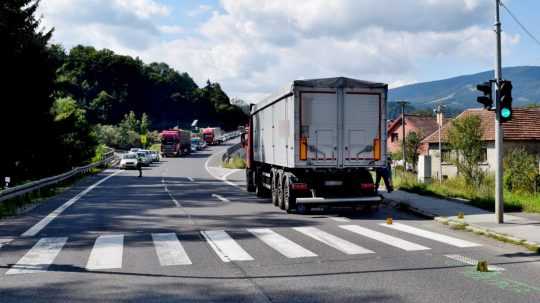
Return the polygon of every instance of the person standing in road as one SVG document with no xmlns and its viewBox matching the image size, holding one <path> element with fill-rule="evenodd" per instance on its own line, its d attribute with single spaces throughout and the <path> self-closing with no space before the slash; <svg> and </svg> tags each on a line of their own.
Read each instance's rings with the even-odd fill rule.
<svg viewBox="0 0 540 303">
<path fill-rule="evenodd" d="M 142 160 L 140 156 L 137 157 L 137 162 L 136 167 L 139 172 L 139 176 L 137 177 L 141 178 L 142 176 Z"/>
<path fill-rule="evenodd" d="M 380 167 L 376 168 L 376 178 L 375 187 L 377 191 L 379 187 L 381 179 L 382 178 L 383 180 L 388 193 L 391 193 L 393 190 L 393 188 L 391 176 L 391 159 L 389 156 L 387 160 L 387 165 L 384 167 Z"/>
</svg>

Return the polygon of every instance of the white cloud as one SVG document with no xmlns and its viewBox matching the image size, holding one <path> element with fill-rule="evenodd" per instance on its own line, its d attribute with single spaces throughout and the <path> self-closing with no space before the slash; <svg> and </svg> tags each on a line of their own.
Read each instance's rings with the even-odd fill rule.
<svg viewBox="0 0 540 303">
<path fill-rule="evenodd" d="M 155 1 L 139 0 L 129 7 L 125 5 L 129 0 L 101 0 L 83 1 L 49 0 L 41 3 L 53 3 L 54 11 L 44 9 L 47 22 L 56 25 L 59 41 L 72 45 L 76 42 L 111 48 L 116 51 L 140 57 L 147 61 L 164 61 L 181 71 L 188 71 L 200 85 L 208 79 L 220 82 L 229 95 L 252 101 L 283 86 L 293 79 L 336 76 L 348 76 L 368 80 L 387 82 L 394 86 L 416 82 L 431 62 L 442 62 L 464 66 L 481 62 L 488 66 L 492 63 L 494 38 L 491 26 L 491 0 L 316 0 L 304 1 L 282 0 L 221 0 L 223 12 L 204 5 L 189 13 L 195 15 L 213 11 L 206 21 L 197 30 L 199 35 L 184 35 L 172 40 L 163 39 L 162 34 L 183 34 L 185 29 L 174 25 L 159 25 L 159 17 L 169 14 L 171 10 Z M 504 45 L 513 45 L 519 42 L 519 36 L 504 35 Z"/>
<path fill-rule="evenodd" d="M 210 12 L 213 8 L 212 6 L 203 4 L 204 5 L 199 5 L 197 8 L 192 10 L 187 13 L 188 16 L 193 17 L 197 16 Z"/>
</svg>

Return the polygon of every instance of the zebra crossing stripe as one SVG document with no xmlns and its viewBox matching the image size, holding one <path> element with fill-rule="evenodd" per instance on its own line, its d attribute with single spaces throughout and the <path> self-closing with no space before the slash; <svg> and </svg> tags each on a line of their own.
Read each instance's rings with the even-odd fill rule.
<svg viewBox="0 0 540 303">
<path fill-rule="evenodd" d="M 465 256 L 459 255 L 454 255 L 456 254 L 452 255 L 446 255 L 444 256 L 448 258 L 459 262 L 462 263 L 475 266 L 477 265 L 479 261 Z M 488 270 L 491 271 L 505 271 L 505 269 L 501 267 L 498 266 L 488 265 Z"/>
<path fill-rule="evenodd" d="M 156 253 L 158 257 L 159 261 L 162 266 L 187 265 L 192 264 L 190 259 L 177 237 L 176 233 L 153 233 L 152 236 Z"/>
<path fill-rule="evenodd" d="M 97 238 L 94 245 L 87 263 L 86 268 L 88 270 L 117 269 L 121 268 L 122 266 L 123 249 L 124 235 L 104 235 Z"/>
<path fill-rule="evenodd" d="M 248 231 L 256 236 L 260 240 L 286 257 L 289 258 L 316 257 L 317 255 L 283 236 L 267 228 L 257 228 L 255 229 L 248 229 Z"/>
<path fill-rule="evenodd" d="M 346 254 L 352 255 L 355 254 L 365 254 L 374 253 L 373 251 L 366 249 L 355 244 L 333 235 L 314 227 L 294 227 L 295 230 L 336 249 Z"/>
<path fill-rule="evenodd" d="M 223 230 L 210 230 L 208 231 L 201 231 L 201 233 L 208 243 L 218 256 L 223 262 L 238 261 L 250 261 L 254 259 L 233 239 Z"/>
<path fill-rule="evenodd" d="M 6 245 L 10 243 L 13 239 L 11 238 L 0 238 L 0 248 L 1 248 Z"/>
<path fill-rule="evenodd" d="M 338 227 L 352 232 L 383 243 L 402 249 L 406 251 L 410 251 L 429 250 L 430 248 L 411 242 L 376 231 L 355 225 L 343 225 Z"/>
<path fill-rule="evenodd" d="M 10 275 L 41 272 L 45 272 L 53 262 L 67 241 L 68 237 L 59 237 L 57 238 L 42 238 L 14 265 L 6 272 L 6 275 Z"/>
<path fill-rule="evenodd" d="M 380 223 L 380 225 L 389 228 L 421 237 L 440 242 L 453 246 L 459 247 L 461 248 L 482 246 L 479 244 L 463 240 L 445 235 L 421 229 L 410 226 L 403 224 L 394 222 L 393 224 Z"/>
</svg>

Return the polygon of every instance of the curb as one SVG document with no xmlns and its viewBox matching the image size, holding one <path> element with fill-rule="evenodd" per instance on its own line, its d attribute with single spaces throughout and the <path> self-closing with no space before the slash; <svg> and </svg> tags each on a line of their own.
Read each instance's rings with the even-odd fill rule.
<svg viewBox="0 0 540 303">
<path fill-rule="evenodd" d="M 450 219 L 446 217 L 441 217 L 421 209 L 414 207 L 407 203 L 384 198 L 383 203 L 388 206 L 405 210 L 425 218 L 432 219 L 436 222 L 450 227 L 451 229 L 468 231 L 476 234 L 484 236 L 503 242 L 522 246 L 533 252 L 540 253 L 540 243 L 538 243 L 515 237 L 505 234 L 493 231 L 489 229 L 469 224 L 462 219 Z"/>
<path fill-rule="evenodd" d="M 522 246 L 536 253 L 540 253 L 540 243 L 538 243 L 524 239 L 519 238 L 502 233 L 496 232 L 489 229 L 473 225 L 467 223 L 463 220 L 459 219 L 451 219 L 444 217 L 437 217 L 433 219 L 440 224 L 447 225 L 454 229 L 460 229 L 480 235 L 495 239 L 502 242 L 509 243 Z"/>
</svg>

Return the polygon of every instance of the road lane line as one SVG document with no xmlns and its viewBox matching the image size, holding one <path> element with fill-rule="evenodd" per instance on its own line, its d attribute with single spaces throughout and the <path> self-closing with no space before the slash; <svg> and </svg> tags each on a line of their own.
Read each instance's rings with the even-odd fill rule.
<svg viewBox="0 0 540 303">
<path fill-rule="evenodd" d="M 247 230 L 269 246 L 288 258 L 314 257 L 318 255 L 306 249 L 292 241 L 277 233 L 267 228 L 257 228 L 255 229 L 247 229 Z"/>
<path fill-rule="evenodd" d="M 187 265 L 193 264 L 192 263 L 184 248 L 178 239 L 176 233 L 153 233 L 152 236 L 156 252 L 158 256 L 159 261 L 162 266 Z"/>
<path fill-rule="evenodd" d="M 359 226 L 355 225 L 342 225 L 338 227 L 346 230 L 377 241 L 402 249 L 406 251 L 410 251 L 429 250 L 430 248 L 411 242 L 376 231 Z"/>
<path fill-rule="evenodd" d="M 460 255 L 454 255 L 445 255 L 445 257 L 462 263 L 475 266 L 477 265 L 479 261 L 471 258 Z M 501 267 L 497 266 L 488 265 L 488 270 L 491 271 L 505 271 L 505 269 Z"/>
<path fill-rule="evenodd" d="M 238 171 L 241 171 L 241 169 L 235 169 L 225 174 L 224 176 L 220 177 L 213 174 L 210 169 L 209 164 L 210 160 L 215 157 L 216 157 L 222 154 L 218 153 L 211 155 L 205 162 L 205 168 L 208 173 L 214 178 L 223 182 L 228 185 L 235 187 L 242 190 L 243 189 L 241 185 L 233 183 L 233 182 L 227 180 L 226 177 L 227 177 L 231 174 Z"/>
<path fill-rule="evenodd" d="M 122 268 L 123 249 L 124 235 L 102 235 L 104 236 L 99 236 L 96 240 L 87 263 L 86 268 L 88 270 L 117 269 Z"/>
<path fill-rule="evenodd" d="M 216 198 L 223 202 L 230 202 L 230 200 L 227 200 L 229 199 L 223 197 L 223 196 L 216 194 L 212 194 L 212 197 Z"/>
<path fill-rule="evenodd" d="M 14 265 L 6 272 L 6 275 L 10 275 L 41 272 L 45 272 L 53 262 L 67 241 L 68 237 L 58 237 L 56 238 L 42 238 Z"/>
<path fill-rule="evenodd" d="M 66 209 L 75 203 L 85 195 L 110 178 L 122 172 L 119 170 L 93 184 L 78 194 L 74 197 L 70 199 L 62 205 L 49 214 L 40 221 L 33 226 L 22 234 L 21 237 L 32 237 L 36 235 L 57 217 Z"/>
<path fill-rule="evenodd" d="M 445 235 L 421 229 L 410 226 L 403 224 L 394 222 L 393 224 L 380 223 L 379 225 L 397 230 L 403 232 L 415 235 L 421 237 L 440 242 L 453 246 L 462 248 L 482 246 L 479 244 L 463 240 Z"/>
<path fill-rule="evenodd" d="M 10 243 L 13 239 L 11 238 L 1 238 L 0 241 L 0 249 L 4 246 Z"/>
<path fill-rule="evenodd" d="M 375 253 L 372 251 L 364 248 L 353 243 L 323 231 L 317 228 L 313 227 L 294 227 L 295 230 L 323 243 L 336 249 L 344 253 L 349 255 L 358 254 L 364 254 Z"/>
<path fill-rule="evenodd" d="M 208 243 L 223 262 L 238 261 L 250 261 L 254 259 L 233 239 L 223 230 L 210 230 L 208 231 L 201 231 L 201 233 Z"/>
<path fill-rule="evenodd" d="M 341 217 L 328 217 L 332 220 L 337 221 L 335 222 L 339 222 L 346 223 L 351 221 L 347 218 Z"/>
</svg>

